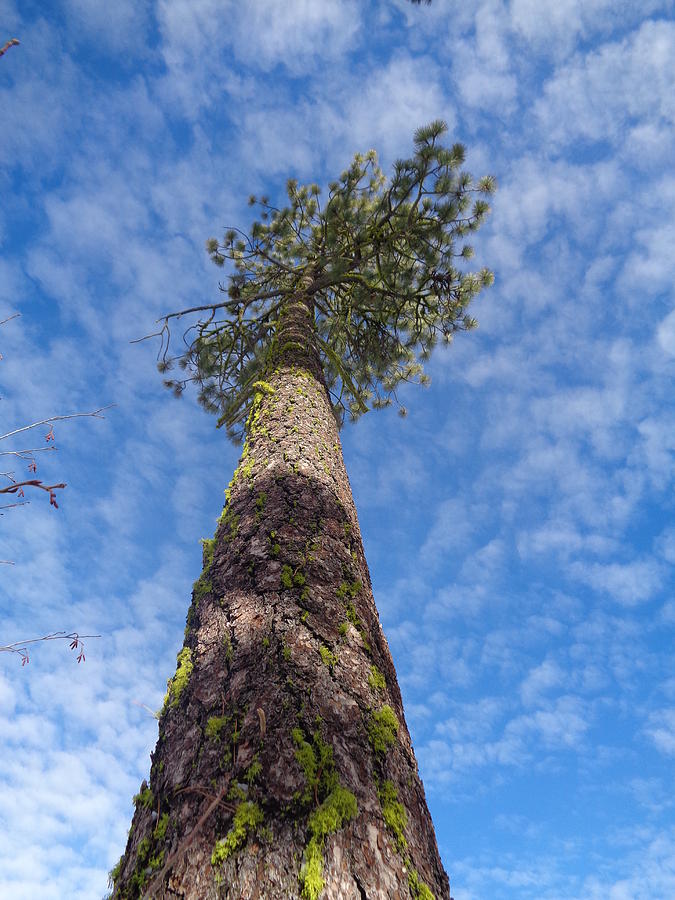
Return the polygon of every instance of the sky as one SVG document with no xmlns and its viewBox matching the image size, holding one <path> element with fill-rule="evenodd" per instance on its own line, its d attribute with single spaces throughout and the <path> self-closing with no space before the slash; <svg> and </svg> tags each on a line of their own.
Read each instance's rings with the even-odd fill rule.
<svg viewBox="0 0 675 900">
<path fill-rule="evenodd" d="M 437 117 L 449 123 L 448 142 L 463 141 L 473 175 L 495 174 L 499 185 L 490 219 L 475 238 L 475 264 L 493 269 L 496 282 L 471 309 L 481 325 L 432 357 L 430 387 L 404 390 L 407 420 L 390 411 L 372 412 L 342 434 L 377 603 L 398 671 L 408 721 L 454 900 L 664 900 L 675 895 L 675 744 L 673 451 L 674 447 L 675 283 L 675 6 L 672 0 L 433 0 L 431 7 L 398 0 L 121 0 L 105 5 L 96 0 L 0 1 L 0 41 L 20 39 L 0 60 L 0 318 L 22 313 L 0 328 L 0 434 L 39 419 L 116 404 L 102 419 L 81 418 L 55 425 L 57 452 L 37 453 L 38 477 L 68 483 L 55 510 L 41 494 L 0 520 L 0 593 L 0 644 L 61 630 L 92 633 L 83 664 L 60 642 L 37 646 L 26 666 L 0 653 L 0 898 L 99 898 L 125 844 L 134 794 L 148 771 L 163 694 L 180 648 L 192 582 L 201 570 L 200 538 L 212 535 L 239 452 L 190 397 L 174 400 L 155 369 L 156 345 L 129 343 L 153 330 L 158 315 L 215 298 L 221 273 L 207 259 L 204 240 L 252 220 L 246 197 L 261 190 L 282 201 L 287 177 L 326 185 L 360 151 L 376 148 L 384 169 L 411 152 L 413 130 Z M 3 441 L 1 449 L 45 446 L 43 427 L 22 442 Z M 3 468 L 25 476 L 23 461 L 3 456 Z"/>
</svg>

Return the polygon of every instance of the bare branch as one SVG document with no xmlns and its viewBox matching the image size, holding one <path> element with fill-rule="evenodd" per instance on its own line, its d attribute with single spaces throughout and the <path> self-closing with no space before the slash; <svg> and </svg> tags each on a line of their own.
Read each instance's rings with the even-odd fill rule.
<svg viewBox="0 0 675 900">
<path fill-rule="evenodd" d="M 10 47 L 19 45 L 20 41 L 16 38 L 12 38 L 5 43 L 0 49 L 0 57 L 4 55 Z"/>
<path fill-rule="evenodd" d="M 24 494 L 23 488 L 27 486 L 37 488 L 43 490 L 49 494 L 50 504 L 58 509 L 58 504 L 56 500 L 55 490 L 60 489 L 65 489 L 67 485 L 65 483 L 61 483 L 50 485 L 44 485 L 41 480 L 34 479 L 21 482 L 15 482 L 7 486 L 0 489 L 0 494 L 16 494 L 23 498 Z"/>
<path fill-rule="evenodd" d="M 85 661 L 84 645 L 83 638 L 100 638 L 102 635 L 81 635 L 76 632 L 67 633 L 65 632 L 55 632 L 39 638 L 25 640 L 12 643 L 4 646 L 0 646 L 0 653 L 5 652 L 18 654 L 21 658 L 22 662 L 22 666 L 30 662 L 27 646 L 37 643 L 56 640 L 70 640 L 70 649 L 79 651 L 77 658 L 78 663 Z"/>
<path fill-rule="evenodd" d="M 0 435 L 0 441 L 15 435 L 32 429 L 39 426 L 59 421 L 81 417 L 87 417 L 106 418 L 101 414 L 105 411 L 116 406 L 116 404 L 110 404 L 91 412 L 79 413 L 55 416 L 47 418 L 4 434 Z"/>
<path fill-rule="evenodd" d="M 6 450 L 0 451 L 0 456 L 11 455 L 16 456 L 23 460 L 30 461 L 34 453 L 57 450 L 57 448 L 53 446 L 49 446 L 47 447 L 35 448 L 16 450 Z"/>
</svg>

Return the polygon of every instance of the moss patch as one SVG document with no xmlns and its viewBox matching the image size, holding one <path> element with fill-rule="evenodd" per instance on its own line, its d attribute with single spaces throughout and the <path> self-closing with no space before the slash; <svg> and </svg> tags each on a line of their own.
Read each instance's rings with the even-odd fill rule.
<svg viewBox="0 0 675 900">
<path fill-rule="evenodd" d="M 380 693 L 385 691 L 386 687 L 386 682 L 383 674 L 376 665 L 371 665 L 368 680 L 369 685 L 375 692 Z"/>
<path fill-rule="evenodd" d="M 334 666 L 338 663 L 338 656 L 334 653 L 325 645 L 321 645 L 319 648 L 319 652 L 323 663 L 326 666 L 332 671 Z"/>
<path fill-rule="evenodd" d="M 146 786 L 146 787 L 133 797 L 133 802 L 135 806 L 140 806 L 148 810 L 152 809 L 154 804 L 154 797 L 150 788 Z"/>
<path fill-rule="evenodd" d="M 435 900 L 435 896 L 427 885 L 419 876 L 415 869 L 409 869 L 408 878 L 411 895 L 415 900 Z"/>
<path fill-rule="evenodd" d="M 169 817 L 168 813 L 164 813 L 159 819 L 154 831 L 155 838 L 159 841 L 164 841 L 169 822 Z"/>
<path fill-rule="evenodd" d="M 301 895 L 306 900 L 317 900 L 325 884 L 322 874 L 324 864 L 323 850 L 326 837 L 342 828 L 346 823 L 356 817 L 358 810 L 356 798 L 353 793 L 338 784 L 315 811 L 309 816 L 308 827 L 311 836 L 305 851 L 303 863 L 300 873 Z"/>
<path fill-rule="evenodd" d="M 200 541 L 203 549 L 203 568 L 208 569 L 213 562 L 216 542 L 215 538 L 208 539 L 203 537 Z"/>
<path fill-rule="evenodd" d="M 230 716 L 213 716 L 208 719 L 205 731 L 205 736 L 211 740 L 220 741 L 222 732 L 227 726 L 230 720 Z"/>
<path fill-rule="evenodd" d="M 186 687 L 193 670 L 192 654 L 190 648 L 183 648 L 177 656 L 177 669 L 175 675 L 167 683 L 167 692 L 164 699 L 163 712 L 169 707 L 176 708 L 178 705 L 180 697 Z"/>
<path fill-rule="evenodd" d="M 291 734 L 296 745 L 296 758 L 305 775 L 306 787 L 300 798 L 303 803 L 314 803 L 315 807 L 309 816 L 307 825 L 310 837 L 305 849 L 299 877 L 301 888 L 301 895 L 304 900 L 317 900 L 324 886 L 323 871 L 324 863 L 323 852 L 326 836 L 338 830 L 358 814 L 357 802 L 353 793 L 340 785 L 334 762 L 332 747 L 324 742 L 318 729 L 312 736 L 312 744 L 308 741 L 300 728 L 295 728 Z"/>
<path fill-rule="evenodd" d="M 399 727 L 399 723 L 392 709 L 389 705 L 385 705 L 372 714 L 368 727 L 368 737 L 375 753 L 385 754 L 391 746 L 395 743 Z"/>
<path fill-rule="evenodd" d="M 293 586 L 293 572 L 291 566 L 285 563 L 282 568 L 281 575 L 280 577 L 282 586 L 287 589 L 291 589 Z"/>
<path fill-rule="evenodd" d="M 264 819 L 262 811 L 258 805 L 251 801 L 242 801 L 237 807 L 235 812 L 232 826 L 226 837 L 217 840 L 212 853 L 211 863 L 214 868 L 220 867 L 229 857 L 244 845 L 250 833 L 255 831 Z"/>
<path fill-rule="evenodd" d="M 369 655 L 372 651 L 366 635 L 366 631 L 356 611 L 353 601 L 350 600 L 345 602 L 345 607 L 347 619 L 352 623 L 360 635 L 364 648 Z M 358 584 L 360 588 L 360 582 L 355 582 L 352 584 Z M 343 585 L 347 585 L 347 583 L 343 581 Z"/>
<path fill-rule="evenodd" d="M 385 822 L 395 839 L 398 851 L 403 851 L 407 846 L 407 841 L 405 837 L 405 829 L 407 825 L 407 815 L 403 804 L 398 801 L 398 796 L 394 783 L 386 779 L 378 790 L 378 794 Z"/>
<path fill-rule="evenodd" d="M 224 539 L 228 542 L 232 541 L 237 536 L 239 525 L 239 516 L 233 510 L 228 502 L 225 506 L 218 520 L 218 524 L 220 528 Z"/>
<path fill-rule="evenodd" d="M 193 584 L 193 596 L 195 604 L 198 605 L 201 600 L 213 590 L 213 586 L 205 570 Z"/>
</svg>

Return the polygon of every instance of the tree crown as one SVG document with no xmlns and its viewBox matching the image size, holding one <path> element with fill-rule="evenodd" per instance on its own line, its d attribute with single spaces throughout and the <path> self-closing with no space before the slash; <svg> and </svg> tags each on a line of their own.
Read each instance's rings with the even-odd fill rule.
<svg viewBox="0 0 675 900">
<path fill-rule="evenodd" d="M 448 130 L 444 122 L 435 121 L 415 132 L 413 156 L 395 161 L 390 179 L 385 178 L 374 150 L 355 156 L 350 166 L 329 187 L 325 204 L 317 184 L 299 186 L 295 178 L 287 182 L 288 205 L 277 209 L 265 196 L 248 198 L 261 212 L 248 233 L 231 227 L 221 241 L 211 237 L 205 246 L 215 264 L 229 267 L 228 285 L 220 285 L 226 299 L 163 316 L 159 369 L 166 372 L 176 361 L 183 372 L 180 377 L 168 377 L 164 383 L 179 395 L 191 381 L 199 386 L 199 400 L 207 410 L 217 413 L 233 438 L 241 436 L 255 384 L 274 366 L 276 329 L 286 304 L 302 294 L 314 315 L 314 335 L 335 414 L 340 425 L 347 414 L 353 421 L 368 410 L 398 402 L 396 388 L 402 382 L 429 383 L 423 368 L 438 340 L 451 341 L 454 332 L 475 327 L 476 321 L 466 312 L 472 298 L 494 279 L 489 270 L 462 272 L 457 266 L 474 254 L 465 238 L 481 225 L 490 209 L 486 198 L 496 187 L 491 175 L 477 180 L 461 168 L 465 157 L 463 145 L 443 146 L 439 139 Z M 183 335 L 184 345 L 179 355 L 171 355 L 171 321 L 190 313 L 198 318 Z"/>
</svg>

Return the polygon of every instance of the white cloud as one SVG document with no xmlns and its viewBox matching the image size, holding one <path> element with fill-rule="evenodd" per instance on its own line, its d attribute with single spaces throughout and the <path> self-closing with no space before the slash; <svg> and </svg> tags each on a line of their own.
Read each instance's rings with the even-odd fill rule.
<svg viewBox="0 0 675 900">
<path fill-rule="evenodd" d="M 565 673 L 553 659 L 546 659 L 539 665 L 531 669 L 523 680 L 520 687 L 520 693 L 523 704 L 529 706 L 539 703 L 543 694 L 549 690 L 563 684 L 565 680 Z"/>
<path fill-rule="evenodd" d="M 473 41 L 456 42 L 453 35 L 450 40 L 453 77 L 456 88 L 467 106 L 483 111 L 491 111 L 502 117 L 514 112 L 518 89 L 518 81 L 513 71 L 513 60 L 507 48 L 507 36 L 501 3 L 490 2 L 481 4 L 475 15 Z"/>
<path fill-rule="evenodd" d="M 574 42 L 580 39 L 587 40 L 595 34 L 609 33 L 618 26 L 625 27 L 638 19 L 660 11 L 667 11 L 670 5 L 669 0 L 645 0 L 638 8 L 629 0 L 514 0 L 510 5 L 511 23 L 515 31 L 530 43 L 538 52 L 557 57 L 563 56 L 573 48 Z"/>
<path fill-rule="evenodd" d="M 64 0 L 63 6 L 67 17 L 69 34 L 76 37 L 80 42 L 95 46 L 98 51 L 112 51 L 118 55 L 117 65 L 127 68 L 129 64 L 128 55 L 147 54 L 146 45 L 150 23 L 150 15 L 151 3 L 137 3 L 132 0 L 116 0 L 115 5 L 103 6 L 95 0 Z"/>
<path fill-rule="evenodd" d="M 420 550 L 420 559 L 423 566 L 454 568 L 462 557 L 470 538 L 477 529 L 481 511 L 477 509 L 469 510 L 461 498 L 454 498 L 443 501 L 437 508 L 436 518 Z"/>
<path fill-rule="evenodd" d="M 626 606 L 633 606 L 650 600 L 660 588 L 663 580 L 663 573 L 661 567 L 656 561 L 647 559 L 624 563 L 595 563 L 591 564 L 575 563 L 571 565 L 570 572 L 578 580 L 589 585 L 596 591 L 610 595 L 617 602 Z"/>
<path fill-rule="evenodd" d="M 657 330 L 657 340 L 661 348 L 668 354 L 675 357 L 675 310 L 673 310 L 660 323 Z"/>
<path fill-rule="evenodd" d="M 645 732 L 651 739 L 658 750 L 667 755 L 675 755 L 675 707 L 672 707 L 652 712 L 649 716 L 649 723 L 645 728 Z"/>
<path fill-rule="evenodd" d="M 158 0 L 156 12 L 161 38 L 160 49 L 167 71 L 162 80 L 162 91 L 169 105 L 177 102 L 183 114 L 194 121 L 204 108 L 223 101 L 223 89 L 259 91 L 260 86 L 253 73 L 270 71 L 278 67 L 296 75 L 319 70 L 322 65 L 339 60 L 359 39 L 361 20 L 361 6 L 353 0 L 328 0 L 319 4 L 306 0 L 258 0 L 244 4 L 233 0 L 223 3 L 218 0 Z M 236 59 L 249 74 L 242 77 L 234 63 Z"/>
<path fill-rule="evenodd" d="M 638 122 L 649 119 L 665 122 L 672 126 L 675 121 L 675 102 L 668 73 L 668 61 L 675 54 L 675 26 L 671 21 L 645 21 L 638 30 L 623 40 L 606 44 L 587 54 L 580 54 L 559 69 L 545 86 L 542 98 L 537 101 L 535 108 L 542 130 L 555 145 L 562 145 L 580 139 L 614 144 L 622 141 L 627 131 Z"/>
</svg>

